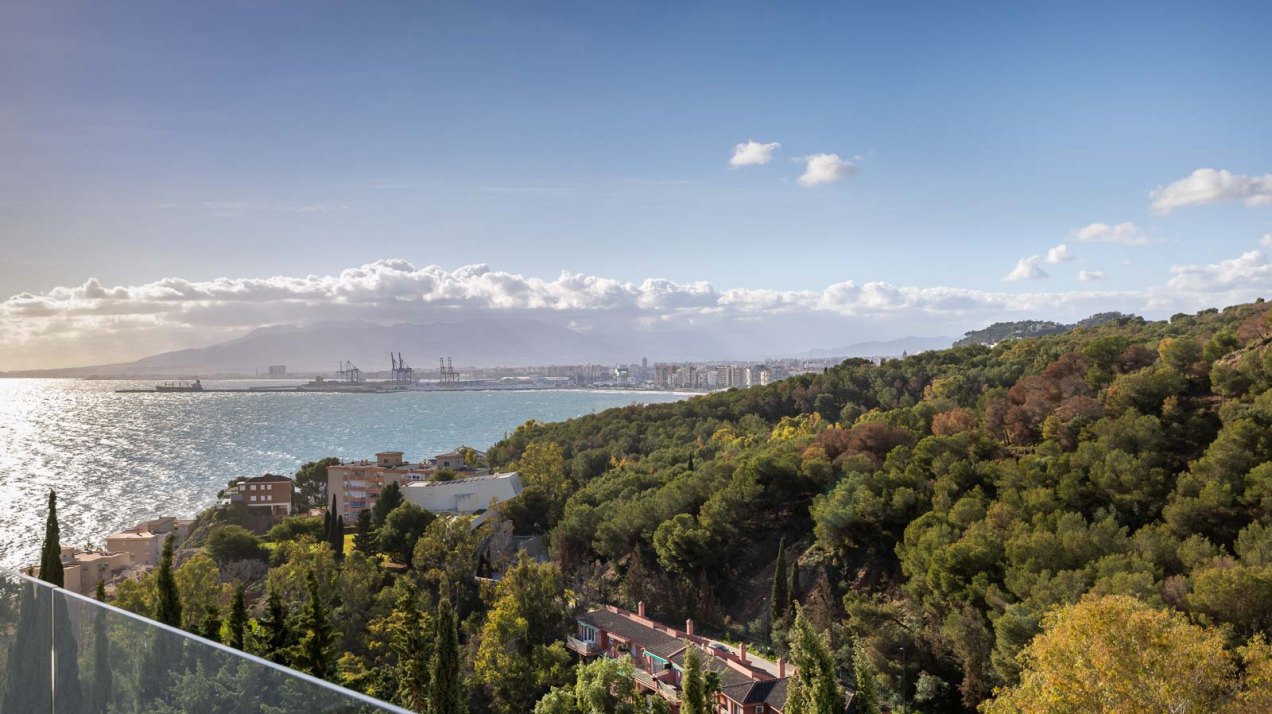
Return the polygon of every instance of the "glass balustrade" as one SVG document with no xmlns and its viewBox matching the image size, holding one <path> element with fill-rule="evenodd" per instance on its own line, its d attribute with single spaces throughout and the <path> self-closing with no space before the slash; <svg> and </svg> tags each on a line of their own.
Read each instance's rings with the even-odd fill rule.
<svg viewBox="0 0 1272 714">
<path fill-rule="evenodd" d="M 355 712 L 401 712 L 405 710 L 295 671 L 22 575 L 0 571 L 0 714 L 152 712 L 156 713 L 195 712 L 212 714 Z"/>
</svg>

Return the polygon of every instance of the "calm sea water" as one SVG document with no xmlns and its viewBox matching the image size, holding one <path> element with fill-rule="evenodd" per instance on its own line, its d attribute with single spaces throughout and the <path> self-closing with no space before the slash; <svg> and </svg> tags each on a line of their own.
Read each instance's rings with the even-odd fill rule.
<svg viewBox="0 0 1272 714">
<path fill-rule="evenodd" d="M 403 450 L 411 461 L 429 457 L 466 443 L 482 450 L 528 419 L 561 420 L 617 406 L 678 400 L 684 395 L 645 392 L 579 391 L 410 393 L 392 394 L 115 394 L 117 388 L 149 388 L 153 382 L 0 379 L 0 566 L 11 568 L 37 560 L 44 527 L 46 491 L 56 488 L 63 545 L 99 543 L 106 534 L 158 515 L 190 516 L 214 502 L 216 493 L 233 477 L 271 472 L 291 475 L 301 463 L 324 457 L 363 458 L 384 450 Z M 205 381 L 210 389 L 277 384 L 255 381 Z"/>
</svg>

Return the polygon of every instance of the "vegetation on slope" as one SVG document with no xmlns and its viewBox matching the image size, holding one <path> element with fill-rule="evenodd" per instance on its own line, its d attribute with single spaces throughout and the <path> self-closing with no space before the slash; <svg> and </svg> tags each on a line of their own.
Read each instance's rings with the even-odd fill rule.
<svg viewBox="0 0 1272 714">
<path fill-rule="evenodd" d="M 1272 357 L 1268 311 L 1261 302 L 1151 323 L 1127 315 L 1046 337 L 960 347 L 877 364 L 852 359 L 821 374 L 669 404 L 613 410 L 556 424 L 528 423 L 489 451 L 494 463 L 519 470 L 528 488 L 509 513 L 520 530 L 549 529 L 555 558 L 571 585 L 591 598 L 633 607 L 639 599 L 668 622 L 691 616 L 706 626 L 764 640 L 790 623 L 769 621 L 755 607 L 757 574 L 767 571 L 783 535 L 806 575 L 798 593 L 819 630 L 831 632 L 841 673 L 851 680 L 854 648 L 869 658 L 884 696 L 943 712 L 970 709 L 1021 681 L 1024 649 L 1041 632 L 1048 612 L 1093 597 L 1118 595 L 1186 617 L 1235 653 L 1272 624 Z"/>
</svg>

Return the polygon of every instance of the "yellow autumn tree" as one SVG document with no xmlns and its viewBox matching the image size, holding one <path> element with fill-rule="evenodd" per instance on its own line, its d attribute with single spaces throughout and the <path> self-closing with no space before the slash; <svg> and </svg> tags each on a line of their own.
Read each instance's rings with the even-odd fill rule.
<svg viewBox="0 0 1272 714">
<path fill-rule="evenodd" d="M 985 714 L 1035 714 L 1061 712 L 1078 712 L 1110 714 L 1185 714 L 1240 710 L 1232 698 L 1239 685 L 1234 657 L 1225 649 L 1223 633 L 1192 624 L 1181 613 L 1155 609 L 1134 598 L 1122 595 L 1099 597 L 1089 596 L 1076 604 L 1055 609 L 1044 618 L 1044 631 L 1021 652 L 1022 671 L 1019 685 L 995 691 L 996 697 L 980 706 Z"/>
</svg>

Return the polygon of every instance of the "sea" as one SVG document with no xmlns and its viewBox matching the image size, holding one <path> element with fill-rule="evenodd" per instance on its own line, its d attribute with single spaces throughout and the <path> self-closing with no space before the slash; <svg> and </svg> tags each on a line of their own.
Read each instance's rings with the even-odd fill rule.
<svg viewBox="0 0 1272 714">
<path fill-rule="evenodd" d="M 105 535 L 161 515 L 188 517 L 215 503 L 217 492 L 235 477 L 274 473 L 292 475 L 302 463 L 330 456 L 351 459 L 370 458 L 378 451 L 399 450 L 412 462 L 467 445 L 483 450 L 528 420 L 556 421 L 635 403 L 655 403 L 684 399 L 684 394 L 645 391 L 581 390 L 414 392 L 379 394 L 298 393 L 206 393 L 202 394 L 116 393 L 117 389 L 148 389 L 155 382 L 45 379 L 0 379 L 0 567 L 15 568 L 36 561 L 44 532 L 48 490 L 56 490 L 62 546 L 101 546 Z M 295 384 L 299 382 L 252 380 L 204 380 L 208 390 Z"/>
</svg>

